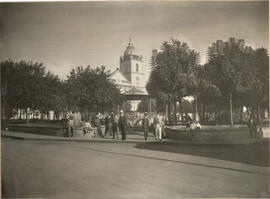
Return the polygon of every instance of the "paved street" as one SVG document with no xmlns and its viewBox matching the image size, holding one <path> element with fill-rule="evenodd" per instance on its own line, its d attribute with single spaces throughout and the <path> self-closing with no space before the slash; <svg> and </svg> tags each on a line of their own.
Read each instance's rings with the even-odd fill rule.
<svg viewBox="0 0 270 199">
<path fill-rule="evenodd" d="M 175 144 L 171 145 L 153 142 L 143 143 L 91 143 L 21 140 L 2 138 L 2 189 L 4 197 L 74 198 L 115 199 L 127 198 L 131 199 L 156 198 L 211 197 L 266 197 L 269 192 L 269 162 L 267 149 L 268 145 L 255 144 L 248 146 L 235 147 L 223 146 L 194 146 Z"/>
</svg>

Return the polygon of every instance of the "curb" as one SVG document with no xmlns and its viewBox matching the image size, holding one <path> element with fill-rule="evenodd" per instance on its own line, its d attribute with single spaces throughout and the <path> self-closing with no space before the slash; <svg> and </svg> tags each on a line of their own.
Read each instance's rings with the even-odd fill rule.
<svg viewBox="0 0 270 199">
<path fill-rule="evenodd" d="M 152 144 L 167 145 L 165 144 L 177 145 L 181 144 L 182 145 L 204 146 L 209 146 L 213 147 L 218 146 L 240 146 L 256 144 L 265 144 L 269 143 L 269 139 L 261 140 L 250 142 L 227 143 L 223 143 L 203 142 L 199 142 L 193 141 L 195 142 L 182 141 L 172 140 L 154 141 L 156 140 L 146 142 L 143 140 L 136 141 L 134 140 L 123 140 L 103 139 L 89 139 L 85 140 L 73 138 L 37 138 L 25 137 L 10 135 L 3 135 L 2 133 L 1 137 L 12 138 L 10 139 L 26 140 L 47 141 L 52 141 L 69 142 L 73 142 L 94 143 L 115 143 L 136 144 L 146 144 L 144 143 Z"/>
<path fill-rule="evenodd" d="M 122 140 L 104 139 L 99 139 L 101 140 L 93 139 L 86 139 L 84 140 L 80 139 L 80 140 L 72 138 L 39 138 L 23 137 L 11 135 L 3 135 L 2 133 L 1 137 L 12 138 L 10 139 L 27 140 L 45 141 L 52 141 L 69 142 L 76 142 L 93 143 L 128 143 L 126 144 L 133 143 L 135 144 L 140 143 L 145 143 L 145 141 L 126 140 Z"/>
<path fill-rule="evenodd" d="M 202 146 L 212 147 L 221 146 L 228 146 L 226 147 L 233 146 L 244 146 L 258 144 L 265 144 L 269 143 L 269 140 L 263 140 L 255 142 L 244 142 L 226 143 L 222 143 L 204 142 L 189 142 L 181 141 L 177 141 L 171 140 L 173 141 L 162 141 L 161 144 L 163 143 L 166 144 L 178 144 L 185 145 Z"/>
</svg>

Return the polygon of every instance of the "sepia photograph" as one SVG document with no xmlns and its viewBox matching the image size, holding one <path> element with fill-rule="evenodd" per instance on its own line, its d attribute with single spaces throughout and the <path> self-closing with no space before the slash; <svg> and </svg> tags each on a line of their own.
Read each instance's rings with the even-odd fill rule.
<svg viewBox="0 0 270 199">
<path fill-rule="evenodd" d="M 269 1 L 152 1 L 72 1 L 0 2 L 1 133 L 1 197 L 8 199 L 48 199 L 165 199 L 200 198 L 270 198 L 269 95 Z"/>
</svg>

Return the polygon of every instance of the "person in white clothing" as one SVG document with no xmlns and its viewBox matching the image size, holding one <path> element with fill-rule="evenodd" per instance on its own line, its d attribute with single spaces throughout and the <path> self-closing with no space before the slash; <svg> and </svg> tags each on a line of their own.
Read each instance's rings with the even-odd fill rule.
<svg viewBox="0 0 270 199">
<path fill-rule="evenodd" d="M 156 139 L 157 140 L 161 141 L 162 139 L 162 121 L 160 116 L 158 114 L 155 119 L 155 125 Z"/>
</svg>

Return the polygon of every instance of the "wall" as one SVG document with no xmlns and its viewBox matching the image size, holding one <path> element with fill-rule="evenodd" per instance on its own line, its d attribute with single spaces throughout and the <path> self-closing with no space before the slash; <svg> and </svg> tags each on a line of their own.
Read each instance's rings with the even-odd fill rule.
<svg viewBox="0 0 270 199">
<path fill-rule="evenodd" d="M 245 126 L 233 128 L 228 127 L 212 126 L 212 127 L 201 129 L 201 133 L 199 135 L 195 136 L 193 140 L 195 141 L 202 142 L 215 142 L 220 143 L 218 142 L 227 143 L 240 142 L 245 141 L 250 139 L 249 129 Z M 176 140 L 190 141 L 192 136 L 188 133 L 187 135 L 184 127 L 180 128 L 176 129 L 178 128 L 165 127 L 165 130 L 166 138 Z M 264 129 L 263 128 L 264 132 L 263 138 L 269 138 L 269 128 L 268 126 L 268 130 Z"/>
</svg>

